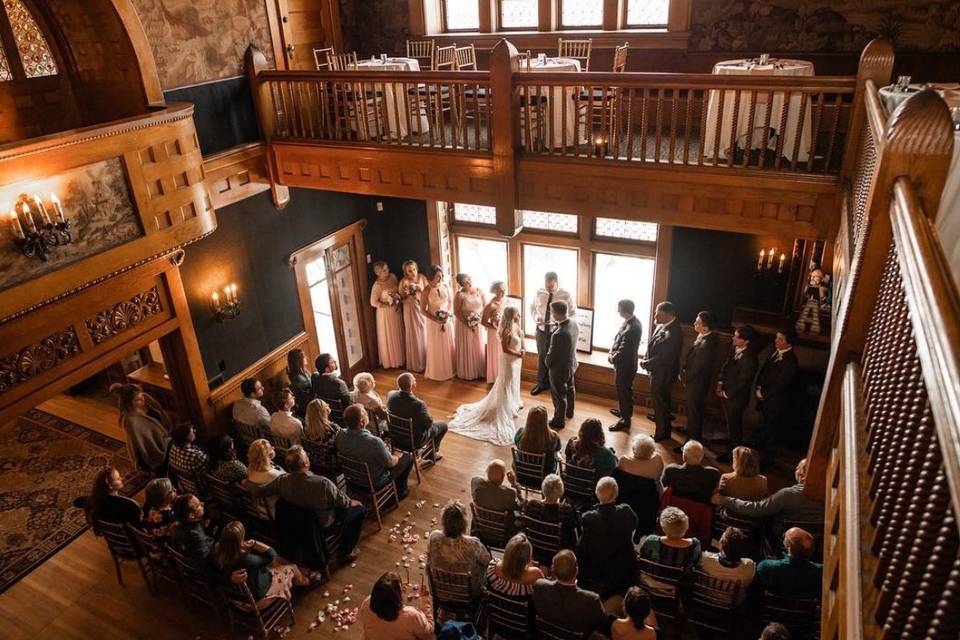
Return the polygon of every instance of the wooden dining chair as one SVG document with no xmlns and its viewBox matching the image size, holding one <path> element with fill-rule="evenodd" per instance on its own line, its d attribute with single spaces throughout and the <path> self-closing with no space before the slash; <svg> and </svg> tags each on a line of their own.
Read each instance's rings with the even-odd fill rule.
<svg viewBox="0 0 960 640">
<path fill-rule="evenodd" d="M 327 54 L 327 61 L 329 69 L 335 71 L 340 71 L 355 70 L 358 66 L 358 58 L 356 52 L 337 54 L 332 49 Z"/>
<path fill-rule="evenodd" d="M 418 483 L 422 483 L 421 470 L 421 460 L 426 465 L 433 465 L 436 452 L 434 439 L 430 438 L 425 442 L 417 443 L 412 419 L 394 415 L 388 412 L 387 417 L 388 428 L 391 435 L 390 444 L 391 450 L 410 453 L 413 458 L 415 471 Z"/>
<path fill-rule="evenodd" d="M 558 57 L 578 60 L 580 63 L 580 70 L 584 72 L 589 71 L 589 66 L 592 48 L 592 38 L 586 39 L 570 39 L 558 38 Z"/>
<path fill-rule="evenodd" d="M 616 47 L 614 54 L 612 69 L 613 73 L 620 73 L 625 71 L 629 46 L 629 42 L 625 42 L 623 45 Z"/>
<path fill-rule="evenodd" d="M 367 463 L 346 457 L 338 453 L 338 459 L 345 476 L 347 485 L 347 493 L 358 500 L 371 502 L 378 524 L 378 530 L 382 529 L 382 511 L 392 503 L 399 508 L 400 501 L 394 481 L 390 480 L 377 487 L 374 483 Z"/>
<path fill-rule="evenodd" d="M 451 45 L 440 47 L 436 49 L 436 54 L 434 66 L 434 70 L 455 70 L 456 68 L 455 53 L 457 49 L 456 42 Z"/>
<path fill-rule="evenodd" d="M 470 534 L 479 539 L 490 549 L 503 550 L 507 542 L 507 534 L 514 515 L 509 511 L 495 511 L 478 506 L 471 501 L 470 506 L 472 516 Z"/>
<path fill-rule="evenodd" d="M 546 457 L 551 454 L 520 451 L 517 447 L 513 447 L 511 451 L 513 459 L 513 467 L 518 483 L 523 490 L 525 499 L 529 497 L 530 492 L 541 494 L 542 482 L 546 475 Z"/>
<path fill-rule="evenodd" d="M 328 48 L 312 48 L 315 65 L 317 70 L 331 70 L 329 56 L 335 55 L 335 50 L 332 46 Z"/>
<path fill-rule="evenodd" d="M 455 70 L 461 71 L 466 70 L 477 70 L 475 46 L 473 44 L 463 47 L 456 47 L 454 56 Z"/>
<path fill-rule="evenodd" d="M 435 67 L 436 47 L 436 41 L 432 40 L 406 40 L 406 57 L 416 59 L 420 65 L 421 70 L 433 71 Z"/>
</svg>

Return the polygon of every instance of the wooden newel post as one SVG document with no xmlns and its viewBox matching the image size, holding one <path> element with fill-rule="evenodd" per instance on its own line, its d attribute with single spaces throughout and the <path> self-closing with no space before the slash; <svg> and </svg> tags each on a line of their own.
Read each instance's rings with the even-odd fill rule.
<svg viewBox="0 0 960 640">
<path fill-rule="evenodd" d="M 895 56 L 891 43 L 884 39 L 878 38 L 868 43 L 861 54 L 858 67 L 855 93 L 841 169 L 841 176 L 849 178 L 853 174 L 857 159 L 861 140 L 860 132 L 866 124 L 866 116 L 865 93 L 867 80 L 872 80 L 878 88 L 888 84 L 892 74 Z"/>
<path fill-rule="evenodd" d="M 513 73 L 519 70 L 519 58 L 517 49 L 506 39 L 501 39 L 492 51 L 490 59 L 490 78 L 492 94 L 493 180 L 495 187 L 496 230 L 507 238 L 516 235 L 522 227 L 522 219 L 518 207 L 517 155 L 520 147 L 519 120 L 519 92 L 513 83 Z"/>
<path fill-rule="evenodd" d="M 249 82 L 260 133 L 266 144 L 266 164 L 270 181 L 272 199 L 276 209 L 282 209 L 290 202 L 289 188 L 279 183 L 278 179 L 279 173 L 271 147 L 271 143 L 274 133 L 274 124 L 275 112 L 269 86 L 260 80 L 259 76 L 261 72 L 269 70 L 269 65 L 262 51 L 252 44 L 247 50 L 245 56 L 245 66 Z"/>
</svg>

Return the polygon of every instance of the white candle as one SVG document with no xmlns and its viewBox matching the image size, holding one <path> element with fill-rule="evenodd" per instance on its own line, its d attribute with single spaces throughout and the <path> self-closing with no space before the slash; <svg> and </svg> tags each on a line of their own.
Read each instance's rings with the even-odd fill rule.
<svg viewBox="0 0 960 640">
<path fill-rule="evenodd" d="M 757 271 L 762 270 L 764 258 L 765 256 L 765 251 L 762 249 L 759 254 L 759 258 L 757 264 Z"/>
<path fill-rule="evenodd" d="M 50 218 L 42 201 L 38 195 L 33 196 L 34 201 L 41 213 L 41 216 L 45 224 L 51 224 Z"/>
<path fill-rule="evenodd" d="M 775 255 L 775 248 L 771 248 L 768 255 L 768 259 L 766 268 L 769 270 L 772 269 L 772 265 Z"/>
<path fill-rule="evenodd" d="M 15 209 L 11 208 L 10 213 L 11 224 L 15 235 L 16 236 L 21 239 L 24 239 L 25 237 L 21 223 Z"/>
<path fill-rule="evenodd" d="M 51 200 L 53 204 L 58 218 L 61 223 L 65 223 L 65 218 L 61 204 L 60 200 L 55 194 L 51 194 Z"/>
<path fill-rule="evenodd" d="M 785 259 L 785 254 L 781 253 L 779 260 L 779 262 L 778 273 L 782 273 L 784 267 Z"/>
<path fill-rule="evenodd" d="M 21 207 L 22 212 L 26 218 L 30 231 L 34 233 L 36 232 L 36 226 L 28 205 L 24 202 Z"/>
<path fill-rule="evenodd" d="M 211 295 L 211 301 L 213 308 L 215 312 L 220 312 L 221 308 L 219 295 L 217 291 L 213 291 Z"/>
</svg>

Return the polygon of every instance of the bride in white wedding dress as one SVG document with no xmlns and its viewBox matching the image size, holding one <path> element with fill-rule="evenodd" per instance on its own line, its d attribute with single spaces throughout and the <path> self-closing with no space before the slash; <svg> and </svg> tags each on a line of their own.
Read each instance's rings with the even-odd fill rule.
<svg viewBox="0 0 960 640">
<path fill-rule="evenodd" d="M 471 438 L 488 441 L 496 445 L 512 445 L 517 427 L 515 421 L 522 406 L 520 395 L 521 366 L 523 351 L 519 311 L 514 307 L 508 307 L 504 310 L 499 326 L 498 334 L 501 341 L 502 352 L 499 356 L 499 373 L 491 389 L 485 398 L 477 402 L 460 406 L 448 426 L 449 430 Z"/>
</svg>

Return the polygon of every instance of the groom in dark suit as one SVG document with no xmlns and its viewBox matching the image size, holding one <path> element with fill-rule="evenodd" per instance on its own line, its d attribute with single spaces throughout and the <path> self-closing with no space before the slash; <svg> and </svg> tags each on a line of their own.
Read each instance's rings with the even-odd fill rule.
<svg viewBox="0 0 960 640">
<path fill-rule="evenodd" d="M 655 421 L 656 425 L 654 439 L 658 442 L 671 439 L 671 387 L 678 377 L 682 344 L 682 330 L 672 303 L 665 301 L 657 305 L 655 313 L 656 328 L 648 344 L 646 358 L 639 363 L 650 373 L 650 389 L 653 400 Z"/>
<path fill-rule="evenodd" d="M 579 330 L 577 324 L 568 318 L 568 306 L 565 301 L 557 300 L 552 302 L 550 310 L 557 329 L 551 334 L 549 346 L 545 359 L 545 363 L 548 370 L 550 388 L 555 410 L 550 426 L 555 429 L 563 429 L 565 425 L 565 418 L 573 418 L 575 397 L 574 374 L 577 368 L 576 347 Z"/>
<path fill-rule="evenodd" d="M 633 411 L 633 382 L 638 369 L 638 352 L 642 336 L 642 325 L 634 315 L 635 305 L 632 300 L 626 299 L 618 302 L 618 314 L 624 319 L 624 323 L 616 335 L 609 353 L 608 360 L 615 368 L 615 383 L 618 400 L 618 408 L 610 411 L 620 419 L 608 429 L 613 432 L 630 430 Z"/>
</svg>

